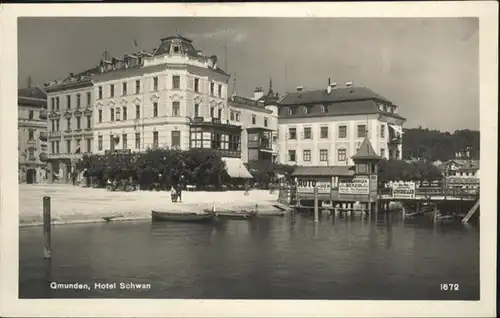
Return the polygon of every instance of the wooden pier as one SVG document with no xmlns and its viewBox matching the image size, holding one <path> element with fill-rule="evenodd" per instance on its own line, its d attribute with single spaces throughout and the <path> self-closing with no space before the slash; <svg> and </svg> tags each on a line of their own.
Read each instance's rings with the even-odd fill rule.
<svg viewBox="0 0 500 318">
<path fill-rule="evenodd" d="M 401 209 L 399 209 L 403 219 L 425 216 L 432 216 L 433 221 L 437 222 L 460 218 L 465 225 L 479 209 L 479 189 L 448 189 L 433 187 L 416 188 L 413 197 L 402 197 L 394 196 L 391 189 L 378 189 L 376 199 L 372 202 L 355 202 L 343 200 L 334 189 L 330 194 L 319 194 L 316 189 L 311 193 L 298 193 L 294 188 L 289 188 L 280 190 L 280 203 L 287 204 L 296 211 L 301 210 L 305 210 L 314 215 L 314 220 L 317 221 L 320 214 L 328 214 L 333 215 L 347 213 L 351 214 L 358 213 L 369 215 L 376 213 L 380 210 L 385 212 L 389 211 L 389 203 L 394 202 L 401 204 Z M 442 207 L 444 203 L 455 205 L 456 210 L 453 214 L 442 213 Z M 461 214 L 461 210 L 465 207 L 469 209 L 467 214 Z"/>
</svg>

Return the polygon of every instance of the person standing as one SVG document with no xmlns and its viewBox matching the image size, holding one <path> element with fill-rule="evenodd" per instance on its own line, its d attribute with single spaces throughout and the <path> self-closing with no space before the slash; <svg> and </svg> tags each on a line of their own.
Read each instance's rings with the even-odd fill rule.
<svg viewBox="0 0 500 318">
<path fill-rule="evenodd" d="M 177 200 L 177 192 L 174 186 L 171 186 L 170 192 L 171 196 L 171 200 L 172 202 L 176 202 Z"/>
<path fill-rule="evenodd" d="M 184 181 L 184 177 L 181 175 L 178 182 L 177 187 L 177 193 L 179 202 L 182 202 L 182 193 Z"/>
</svg>

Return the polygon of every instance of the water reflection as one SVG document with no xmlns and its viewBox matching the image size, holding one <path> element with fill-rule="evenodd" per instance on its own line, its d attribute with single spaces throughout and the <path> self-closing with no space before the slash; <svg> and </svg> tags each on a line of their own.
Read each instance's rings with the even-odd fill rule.
<svg viewBox="0 0 500 318">
<path fill-rule="evenodd" d="M 261 218 L 253 220 L 232 220 L 210 224 L 160 223 L 145 222 L 64 226 L 53 229 L 54 250 L 53 261 L 43 264 L 43 244 L 41 229 L 20 229 L 20 297 L 148 297 L 171 298 L 261 298 L 334 299 L 477 299 L 479 294 L 479 230 L 473 226 L 465 227 L 460 224 L 434 224 L 431 220 L 407 219 L 403 222 L 399 215 L 376 214 L 358 215 L 322 215 L 319 222 L 314 222 L 314 217 L 297 214 L 279 218 Z M 89 294 L 56 292 L 46 289 L 48 279 L 66 282 L 88 282 L 96 280 L 150 282 L 154 288 L 146 293 L 119 291 L 93 292 Z M 443 294 L 433 287 L 438 281 L 455 281 L 466 287 L 459 293 Z"/>
</svg>

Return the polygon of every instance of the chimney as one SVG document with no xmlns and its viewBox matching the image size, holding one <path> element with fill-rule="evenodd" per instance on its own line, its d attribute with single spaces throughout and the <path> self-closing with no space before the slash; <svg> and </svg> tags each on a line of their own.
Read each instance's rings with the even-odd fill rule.
<svg viewBox="0 0 500 318">
<path fill-rule="evenodd" d="M 330 95 L 332 90 L 331 83 L 331 81 L 329 77 L 328 79 L 328 84 L 327 89 L 326 91 L 328 95 Z"/>
<path fill-rule="evenodd" d="M 354 84 L 352 83 L 354 82 L 350 81 L 345 83 L 346 87 L 350 87 Z"/>
<path fill-rule="evenodd" d="M 299 86 L 295 89 L 298 89 L 296 90 L 300 92 L 303 91 L 303 86 Z"/>
</svg>

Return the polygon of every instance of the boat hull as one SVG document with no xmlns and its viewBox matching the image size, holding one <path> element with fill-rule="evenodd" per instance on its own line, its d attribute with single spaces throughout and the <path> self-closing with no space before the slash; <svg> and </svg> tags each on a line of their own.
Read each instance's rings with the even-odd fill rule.
<svg viewBox="0 0 500 318">
<path fill-rule="evenodd" d="M 207 213 L 214 213 L 217 218 L 220 219 L 245 220 L 255 218 L 257 212 L 251 211 L 243 211 L 241 212 L 229 210 L 222 210 L 213 212 L 209 209 L 205 209 L 204 212 Z"/>
<path fill-rule="evenodd" d="M 152 221 L 173 222 L 187 222 L 200 223 L 211 222 L 214 218 L 214 214 L 210 213 L 204 213 L 200 214 L 194 213 L 176 213 L 156 211 L 152 210 Z"/>
</svg>

